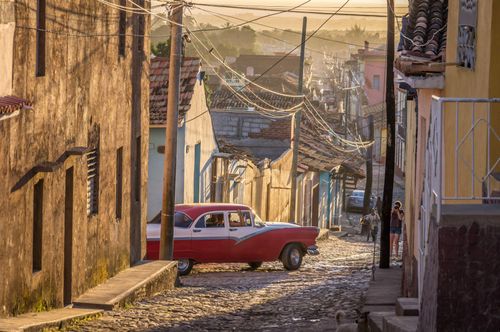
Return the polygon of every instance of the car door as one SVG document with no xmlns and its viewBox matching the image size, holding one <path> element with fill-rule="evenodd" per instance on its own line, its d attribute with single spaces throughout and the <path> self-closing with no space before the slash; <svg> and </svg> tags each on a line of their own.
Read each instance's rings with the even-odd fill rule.
<svg viewBox="0 0 500 332">
<path fill-rule="evenodd" d="M 199 262 L 216 262 L 231 261 L 228 253 L 229 243 L 228 230 L 225 212 L 221 211 L 219 212 L 211 212 L 201 215 L 196 221 L 192 229 L 191 243 L 193 256 L 193 259 Z"/>
<path fill-rule="evenodd" d="M 192 258 L 191 240 L 192 234 L 190 227 L 194 224 L 192 220 L 189 216 L 184 213 L 180 212 L 175 212 L 174 219 L 174 259 Z"/>
<path fill-rule="evenodd" d="M 254 247 L 255 243 L 252 238 L 256 231 L 254 227 L 250 210 L 239 210 L 235 211 L 228 211 L 227 215 L 229 227 L 228 229 L 229 245 L 229 251 L 233 262 L 249 262 L 253 261 L 257 258 L 255 255 L 256 251 Z"/>
</svg>

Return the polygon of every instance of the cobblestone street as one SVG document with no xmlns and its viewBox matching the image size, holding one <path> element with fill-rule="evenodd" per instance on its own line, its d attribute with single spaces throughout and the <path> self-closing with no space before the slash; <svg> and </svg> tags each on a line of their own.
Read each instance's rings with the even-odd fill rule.
<svg viewBox="0 0 500 332">
<path fill-rule="evenodd" d="M 319 256 L 306 256 L 302 267 L 299 271 L 291 272 L 285 271 L 280 262 L 266 263 L 256 271 L 249 271 L 245 265 L 241 264 L 218 265 L 210 264 L 195 266 L 191 275 L 181 278 L 182 286 L 137 303 L 133 307 L 106 313 L 98 319 L 80 323 L 66 328 L 72 331 L 85 331 L 108 330 L 118 331 L 133 330 L 147 330 L 151 331 L 168 330 L 178 331 L 197 330 L 307 330 L 312 331 L 327 330 L 334 331 L 336 327 L 334 316 L 337 310 L 343 309 L 350 318 L 356 318 L 355 308 L 360 308 L 362 297 L 367 288 L 371 273 L 373 246 L 363 241 L 359 235 L 340 238 L 331 235 L 330 239 L 318 242 L 321 253 Z"/>
</svg>

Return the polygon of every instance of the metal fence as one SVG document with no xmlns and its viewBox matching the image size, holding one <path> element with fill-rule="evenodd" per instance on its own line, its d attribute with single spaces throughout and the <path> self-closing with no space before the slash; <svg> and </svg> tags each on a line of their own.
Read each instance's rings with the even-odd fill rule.
<svg viewBox="0 0 500 332">
<path fill-rule="evenodd" d="M 421 210 L 421 218 L 419 230 L 420 253 L 419 268 L 419 289 L 421 289 L 425 267 L 426 244 L 428 240 L 428 234 L 431 217 L 434 209 L 438 224 L 440 220 L 442 204 L 500 204 L 500 172 L 496 171 L 500 163 L 500 148 L 492 150 L 492 144 L 500 144 L 500 116 L 492 123 L 492 112 L 500 112 L 500 98 L 487 99 L 483 98 L 447 98 L 433 97 L 427 141 L 418 144 L 426 144 L 425 161 L 425 171 Z"/>
</svg>

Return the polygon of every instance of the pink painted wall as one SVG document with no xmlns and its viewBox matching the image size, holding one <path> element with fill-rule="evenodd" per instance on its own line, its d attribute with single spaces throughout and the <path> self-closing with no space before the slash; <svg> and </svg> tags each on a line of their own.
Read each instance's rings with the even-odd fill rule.
<svg viewBox="0 0 500 332">
<path fill-rule="evenodd" d="M 383 57 L 377 56 L 364 56 L 364 71 L 365 89 L 365 93 L 368 99 L 369 106 L 378 104 L 384 101 L 385 92 L 386 76 L 385 61 Z M 377 74 L 380 77 L 378 90 L 376 87 L 374 82 L 374 78 Z"/>
</svg>

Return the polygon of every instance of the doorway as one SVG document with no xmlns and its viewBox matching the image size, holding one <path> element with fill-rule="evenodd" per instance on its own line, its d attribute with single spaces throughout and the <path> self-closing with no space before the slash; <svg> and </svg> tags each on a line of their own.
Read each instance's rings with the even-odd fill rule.
<svg viewBox="0 0 500 332">
<path fill-rule="evenodd" d="M 193 202 L 195 203 L 199 203 L 200 201 L 200 183 L 201 151 L 201 143 L 197 143 L 195 146 L 194 157 L 194 179 L 193 198 Z"/>
<path fill-rule="evenodd" d="M 72 254 L 73 232 L 73 196 L 74 168 L 72 167 L 66 170 L 65 183 L 65 192 L 64 235 L 64 286 L 63 295 L 64 305 L 69 305 L 72 301 Z"/>
<path fill-rule="evenodd" d="M 312 198 L 312 208 L 311 206 L 312 212 L 312 218 L 311 223 L 312 221 L 312 226 L 314 226 L 318 227 L 319 222 L 319 184 L 318 184 L 313 187 Z"/>
</svg>

